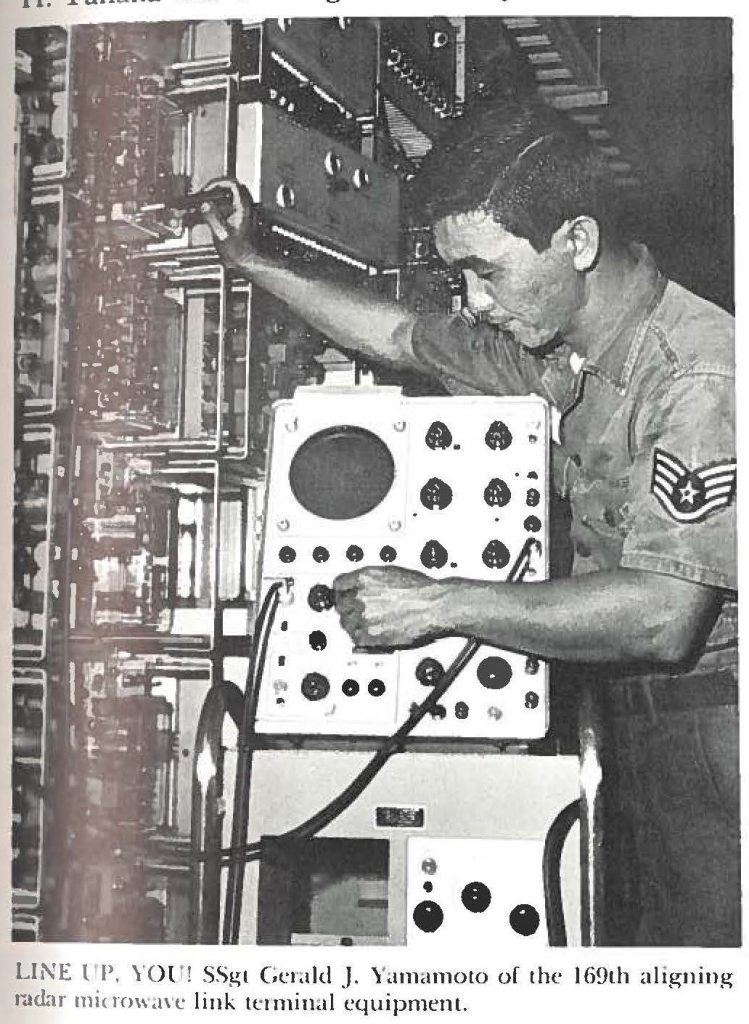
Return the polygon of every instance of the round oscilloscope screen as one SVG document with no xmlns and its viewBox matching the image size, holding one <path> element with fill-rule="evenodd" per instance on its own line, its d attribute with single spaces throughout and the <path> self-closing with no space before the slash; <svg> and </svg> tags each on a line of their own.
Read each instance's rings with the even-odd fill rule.
<svg viewBox="0 0 749 1024">
<path fill-rule="evenodd" d="M 394 460 L 387 445 L 373 433 L 363 428 L 347 425 L 337 425 L 312 435 L 302 444 L 293 457 L 289 472 L 290 487 L 295 498 L 306 510 L 319 517 L 330 520 L 348 520 L 364 515 L 376 507 L 385 498 L 393 483 L 395 472 Z"/>
</svg>

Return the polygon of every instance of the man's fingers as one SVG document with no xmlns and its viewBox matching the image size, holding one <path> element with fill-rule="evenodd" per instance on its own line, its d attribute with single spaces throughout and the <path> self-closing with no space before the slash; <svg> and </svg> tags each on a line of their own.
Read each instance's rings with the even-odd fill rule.
<svg viewBox="0 0 749 1024">
<path fill-rule="evenodd" d="M 350 609 L 350 610 L 340 613 L 339 616 L 342 627 L 349 633 L 361 628 L 362 624 L 361 616 L 358 609 Z"/>
<path fill-rule="evenodd" d="M 340 616 L 349 615 L 355 611 L 362 611 L 362 605 L 351 596 L 343 596 L 336 600 L 336 609 Z"/>
<path fill-rule="evenodd" d="M 204 218 L 217 240 L 222 242 L 227 240 L 229 236 L 229 232 L 225 224 L 218 215 L 213 205 L 208 202 L 204 202 L 201 206 L 201 212 Z"/>
<path fill-rule="evenodd" d="M 229 223 L 237 230 L 241 231 L 245 227 L 245 222 L 249 219 L 250 215 L 251 200 L 247 189 L 239 184 L 235 179 L 228 179 L 228 186 L 232 196 L 232 212 L 229 218 Z"/>
<path fill-rule="evenodd" d="M 360 578 L 360 571 L 353 571 L 355 572 L 346 573 L 339 575 L 333 582 L 333 588 L 337 595 L 344 594 L 358 589 Z"/>
<path fill-rule="evenodd" d="M 252 200 L 247 189 L 236 180 L 231 178 L 219 178 L 211 181 L 203 188 L 207 198 L 200 208 L 202 213 L 219 239 L 223 241 L 231 233 L 230 229 L 240 233 L 244 231 L 245 227 L 251 216 Z M 230 195 L 230 208 L 224 209 L 224 197 L 227 190 Z M 216 198 L 211 200 L 211 192 L 216 192 Z"/>
</svg>

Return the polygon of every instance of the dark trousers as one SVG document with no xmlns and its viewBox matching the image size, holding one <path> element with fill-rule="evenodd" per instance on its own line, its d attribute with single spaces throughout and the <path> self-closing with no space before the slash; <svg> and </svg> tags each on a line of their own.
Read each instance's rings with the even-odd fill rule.
<svg viewBox="0 0 749 1024">
<path fill-rule="evenodd" d="M 605 801 L 604 864 L 607 898 L 606 939 L 610 945 L 674 946 L 737 946 L 741 944 L 740 838 L 739 817 L 739 718 L 736 706 L 715 706 L 673 711 L 653 705 L 627 712 L 618 702 L 609 717 L 608 751 L 604 759 L 604 795 Z"/>
</svg>

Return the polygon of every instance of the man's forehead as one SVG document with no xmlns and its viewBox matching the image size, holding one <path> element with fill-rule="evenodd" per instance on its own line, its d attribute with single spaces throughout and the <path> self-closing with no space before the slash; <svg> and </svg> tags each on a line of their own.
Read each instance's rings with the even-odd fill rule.
<svg viewBox="0 0 749 1024">
<path fill-rule="evenodd" d="M 471 269 L 478 273 L 489 270 L 514 244 L 523 241 L 510 233 L 494 220 L 487 211 L 474 211 L 469 213 L 452 215 L 439 220 L 434 227 L 435 243 L 443 259 L 458 269 Z"/>
</svg>

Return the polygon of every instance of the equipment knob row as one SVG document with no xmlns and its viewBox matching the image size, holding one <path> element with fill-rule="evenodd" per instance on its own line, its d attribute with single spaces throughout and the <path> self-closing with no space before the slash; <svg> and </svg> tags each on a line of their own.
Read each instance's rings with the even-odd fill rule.
<svg viewBox="0 0 749 1024">
<path fill-rule="evenodd" d="M 420 560 L 426 569 L 441 569 L 447 564 L 449 556 L 445 547 L 435 539 L 430 539 L 424 546 L 420 555 Z M 482 553 L 482 561 L 488 568 L 501 569 L 507 566 L 510 560 L 510 551 L 499 539 L 493 539 L 487 544 Z M 524 522 L 524 526 L 527 531 L 533 533 L 540 531 L 542 523 L 536 516 L 528 516 Z"/>
<path fill-rule="evenodd" d="M 512 667 L 506 659 L 496 655 L 491 655 L 484 658 L 477 667 L 477 677 L 480 684 L 488 689 L 502 689 L 508 685 L 511 680 L 513 673 Z M 434 657 L 425 657 L 418 664 L 415 670 L 416 679 L 422 686 L 435 686 L 442 678 L 444 671 L 442 664 Z M 537 674 L 539 669 L 539 662 L 537 658 L 530 656 L 526 659 L 525 668 L 525 673 L 531 675 Z M 538 700 L 537 695 L 529 692 L 526 696 L 526 706 L 531 706 L 530 701 L 535 698 L 533 706 L 537 706 Z"/>
<path fill-rule="evenodd" d="M 493 450 L 504 451 L 512 444 L 513 436 L 509 428 L 504 422 L 498 420 L 491 423 L 485 435 L 484 439 L 486 446 Z M 453 443 L 452 435 L 448 426 L 443 421 L 434 421 L 430 426 L 425 436 L 425 444 L 432 450 L 448 449 Z M 537 441 L 537 435 L 530 435 L 528 440 L 533 442 Z"/>
<path fill-rule="evenodd" d="M 318 672 L 310 672 L 304 676 L 301 686 L 302 695 L 311 702 L 315 702 L 325 699 L 330 692 L 331 686 L 326 676 Z M 369 681 L 367 688 L 368 693 L 374 697 L 381 697 L 386 691 L 386 685 L 383 680 L 376 678 Z M 346 679 L 342 685 L 342 693 L 348 697 L 356 696 L 360 689 L 359 683 L 353 679 Z"/>
<path fill-rule="evenodd" d="M 436 931 L 442 926 L 445 916 L 439 904 L 433 900 L 424 900 L 415 907 L 412 916 L 415 925 L 423 932 L 432 933 Z M 538 930 L 541 918 L 538 912 L 531 904 L 518 904 L 509 915 L 509 925 L 516 933 L 525 937 L 531 936 Z M 466 910 L 472 913 L 484 913 L 491 904 L 491 891 L 485 883 L 474 881 L 466 885 L 461 892 L 461 901 Z"/>
<path fill-rule="evenodd" d="M 451 504 L 453 497 L 453 491 L 449 484 L 437 477 L 431 477 L 420 491 L 420 500 L 422 505 L 429 510 L 443 510 Z M 488 506 L 502 508 L 510 503 L 512 495 L 509 487 L 505 481 L 500 478 L 492 478 L 484 489 L 483 496 L 485 502 Z M 526 504 L 531 507 L 537 506 L 540 501 L 540 492 L 535 488 L 529 488 L 526 492 Z"/>
<path fill-rule="evenodd" d="M 279 551 L 278 556 L 280 561 L 285 564 L 292 564 L 297 559 L 297 551 L 289 545 L 284 545 Z M 360 545 L 350 544 L 346 550 L 346 558 L 350 561 L 355 563 L 361 561 L 364 557 L 364 552 Z M 327 562 L 331 556 L 329 550 L 323 546 L 319 545 L 313 548 L 312 557 L 315 562 L 319 564 Z M 397 557 L 397 550 L 391 545 L 385 545 L 380 549 L 379 556 L 382 561 L 387 563 L 395 561 Z"/>
</svg>

